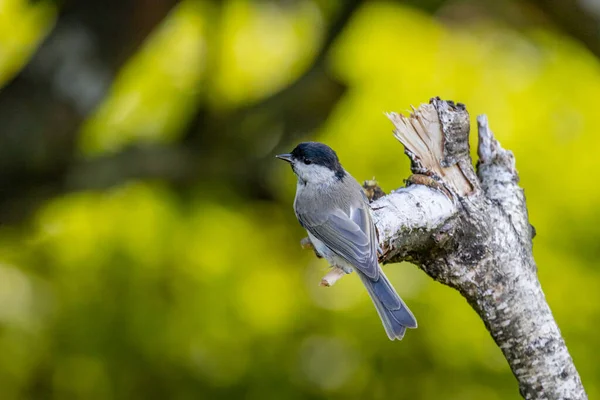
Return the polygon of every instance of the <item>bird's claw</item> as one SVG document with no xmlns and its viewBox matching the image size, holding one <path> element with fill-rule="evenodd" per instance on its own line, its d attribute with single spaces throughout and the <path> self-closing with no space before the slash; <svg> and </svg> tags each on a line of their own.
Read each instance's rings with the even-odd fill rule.
<svg viewBox="0 0 600 400">
<path fill-rule="evenodd" d="M 311 241 L 309 237 L 304 237 L 300 242 L 301 248 L 306 250 L 309 249 L 313 249 L 315 254 L 317 258 L 322 258 L 322 257 L 317 251 Z"/>
<path fill-rule="evenodd" d="M 314 247 L 312 244 L 312 243 L 308 237 L 304 237 L 306 238 L 301 239 L 300 244 L 302 249 L 314 249 Z"/>
</svg>

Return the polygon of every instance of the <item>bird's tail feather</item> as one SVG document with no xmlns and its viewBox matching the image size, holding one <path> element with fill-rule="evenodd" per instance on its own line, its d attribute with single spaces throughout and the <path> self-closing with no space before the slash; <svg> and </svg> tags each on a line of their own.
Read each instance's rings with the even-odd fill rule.
<svg viewBox="0 0 600 400">
<path fill-rule="evenodd" d="M 390 340 L 402 339 L 407 328 L 417 328 L 417 322 L 412 313 L 396 292 L 381 269 L 379 267 L 379 276 L 377 280 L 373 280 L 357 270 L 357 272 L 368 292 L 374 304 L 381 319 L 386 332 Z"/>
</svg>

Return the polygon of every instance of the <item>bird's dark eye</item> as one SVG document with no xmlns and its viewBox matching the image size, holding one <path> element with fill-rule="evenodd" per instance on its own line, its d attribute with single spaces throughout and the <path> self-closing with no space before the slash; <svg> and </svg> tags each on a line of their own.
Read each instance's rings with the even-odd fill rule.
<svg viewBox="0 0 600 400">
<path fill-rule="evenodd" d="M 312 161 L 308 159 L 304 159 L 304 163 L 307 165 L 309 165 L 313 162 Z"/>
</svg>

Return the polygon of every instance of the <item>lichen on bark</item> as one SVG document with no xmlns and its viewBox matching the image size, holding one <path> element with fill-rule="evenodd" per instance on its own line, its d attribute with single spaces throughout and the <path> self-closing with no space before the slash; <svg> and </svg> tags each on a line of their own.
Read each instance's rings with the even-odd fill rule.
<svg viewBox="0 0 600 400">
<path fill-rule="evenodd" d="M 381 248 L 380 263 L 408 261 L 416 264 L 432 278 L 459 291 L 478 314 L 505 357 L 518 382 L 520 394 L 526 399 L 571 400 L 587 399 L 583 385 L 543 293 L 532 252 L 533 227 L 529 222 L 524 192 L 520 186 L 514 156 L 495 139 L 485 116 L 478 116 L 478 155 L 477 172 L 473 167 L 469 149 L 469 115 L 464 104 L 433 98 L 429 104 L 422 105 L 408 116 L 392 113 L 387 114 L 394 125 L 394 135 L 404 146 L 414 175 L 407 180 L 408 185 L 373 201 L 371 206 Z M 376 191 L 371 183 L 365 190 Z"/>
</svg>

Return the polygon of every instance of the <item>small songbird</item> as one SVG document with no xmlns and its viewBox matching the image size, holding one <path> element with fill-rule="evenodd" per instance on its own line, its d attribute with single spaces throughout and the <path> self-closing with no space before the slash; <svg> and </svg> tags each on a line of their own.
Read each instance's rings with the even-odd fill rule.
<svg viewBox="0 0 600 400">
<path fill-rule="evenodd" d="M 417 322 L 412 313 L 396 292 L 378 264 L 377 251 L 378 247 L 377 236 L 370 212 L 368 201 L 359 183 L 342 167 L 335 152 L 325 144 L 314 142 L 306 142 L 298 145 L 291 153 L 275 156 L 290 163 L 293 170 L 297 177 L 297 189 L 294 204 L 294 209 L 299 222 L 307 231 L 315 250 L 333 266 L 339 267 L 347 273 L 356 271 L 367 290 L 377 310 L 388 336 L 391 340 L 402 339 L 407 328 L 417 328 Z"/>
</svg>

